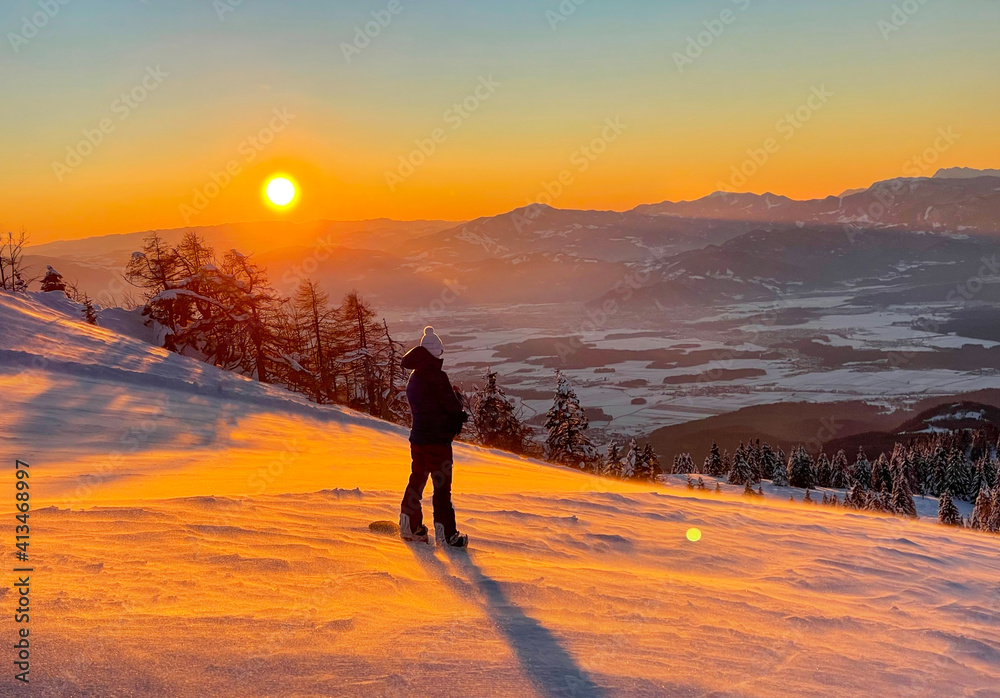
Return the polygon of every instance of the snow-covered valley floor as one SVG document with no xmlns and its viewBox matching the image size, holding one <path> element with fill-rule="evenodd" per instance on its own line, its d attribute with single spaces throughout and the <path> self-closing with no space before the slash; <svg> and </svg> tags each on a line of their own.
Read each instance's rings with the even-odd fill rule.
<svg viewBox="0 0 1000 698">
<path fill-rule="evenodd" d="M 761 503 L 674 488 L 614 482 L 467 446 L 457 447 L 455 502 L 472 550 L 449 553 L 371 534 L 369 522 L 394 518 L 409 466 L 405 431 L 338 409 L 313 406 L 302 399 L 70 319 L 40 303 L 0 294 L 0 388 L 4 409 L 0 456 L 11 473 L 15 457 L 31 463 L 32 660 L 31 696 L 640 696 L 761 695 L 1000 696 L 1000 539 L 930 524 L 768 500 Z M 13 551 L 13 476 L 0 485 L 8 544 Z M 0 642 L 12 656 L 14 619 L 6 612 L 0 625 Z M 0 696 L 25 694 L 8 670 L 0 679 Z M 10 609 L 16 593 L 6 581 L 1 595 Z M 697 543 L 685 537 L 691 527 L 703 532 Z"/>
</svg>

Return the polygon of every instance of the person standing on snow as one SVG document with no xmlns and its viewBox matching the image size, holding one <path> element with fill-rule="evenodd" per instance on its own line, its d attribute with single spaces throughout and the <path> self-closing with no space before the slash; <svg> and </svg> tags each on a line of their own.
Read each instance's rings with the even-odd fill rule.
<svg viewBox="0 0 1000 698">
<path fill-rule="evenodd" d="M 420 345 L 403 356 L 401 367 L 412 372 L 405 389 L 412 416 L 412 426 L 410 436 L 412 462 L 410 478 L 401 504 L 400 533 L 402 540 L 428 542 L 428 529 L 423 523 L 421 500 L 428 476 L 433 482 L 433 510 L 437 545 L 457 547 L 467 547 L 468 537 L 457 530 L 456 517 L 451 498 L 453 463 L 452 441 L 457 437 L 468 417 L 457 394 L 443 368 L 443 343 L 432 327 L 426 327 Z"/>
</svg>

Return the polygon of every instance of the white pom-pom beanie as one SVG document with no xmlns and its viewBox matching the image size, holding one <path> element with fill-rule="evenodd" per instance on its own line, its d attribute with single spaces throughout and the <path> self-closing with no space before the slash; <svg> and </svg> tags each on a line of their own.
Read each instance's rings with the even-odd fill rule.
<svg viewBox="0 0 1000 698">
<path fill-rule="evenodd" d="M 435 332 L 433 327 L 429 326 L 425 328 L 423 336 L 419 345 L 428 350 L 431 354 L 437 358 L 441 358 L 444 353 L 444 349 L 443 344 L 440 338 Z"/>
</svg>

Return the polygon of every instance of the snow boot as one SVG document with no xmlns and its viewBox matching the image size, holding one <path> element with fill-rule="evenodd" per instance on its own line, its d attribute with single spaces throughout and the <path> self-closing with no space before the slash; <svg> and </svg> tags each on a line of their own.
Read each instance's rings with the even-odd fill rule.
<svg viewBox="0 0 1000 698">
<path fill-rule="evenodd" d="M 400 529 L 400 536 L 403 541 L 410 542 L 414 542 L 429 543 L 429 538 L 427 526 L 421 525 L 416 531 L 411 528 L 410 517 L 405 514 L 401 514 L 399 523 Z"/>
<path fill-rule="evenodd" d="M 445 547 L 464 548 L 468 547 L 468 536 L 460 533 L 456 531 L 451 537 L 446 536 L 445 530 L 443 524 L 435 523 L 436 544 L 440 547 Z"/>
</svg>

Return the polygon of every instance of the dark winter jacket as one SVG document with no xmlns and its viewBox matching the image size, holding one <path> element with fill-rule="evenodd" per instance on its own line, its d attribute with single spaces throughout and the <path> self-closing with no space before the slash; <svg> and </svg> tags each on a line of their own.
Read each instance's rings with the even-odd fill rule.
<svg viewBox="0 0 1000 698">
<path fill-rule="evenodd" d="M 406 354 L 401 361 L 402 368 L 413 371 L 405 388 L 412 416 L 410 442 L 416 445 L 449 444 L 461 431 L 463 425 L 468 418 L 443 368 L 443 360 L 435 357 L 424 347 L 417 347 Z"/>
</svg>

